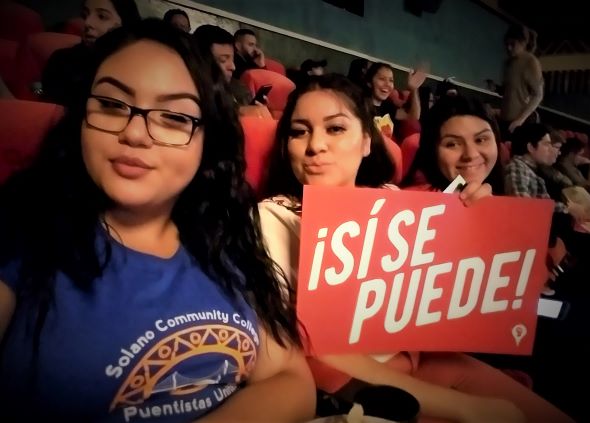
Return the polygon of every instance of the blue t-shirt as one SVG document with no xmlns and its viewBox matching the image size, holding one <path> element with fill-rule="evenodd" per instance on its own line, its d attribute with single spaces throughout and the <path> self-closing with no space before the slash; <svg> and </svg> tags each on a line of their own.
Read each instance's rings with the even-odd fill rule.
<svg viewBox="0 0 590 423">
<path fill-rule="evenodd" d="M 25 301 L 19 304 L 5 336 L 0 365 L 0 421 L 3 413 L 20 420 L 32 411 L 50 420 L 129 422 L 189 422 L 215 408 L 238 389 L 254 366 L 260 341 L 255 313 L 239 295 L 236 301 L 225 294 L 220 287 L 206 276 L 184 248 L 180 248 L 171 259 L 163 259 L 131 250 L 112 240 L 112 257 L 102 276 L 94 282 L 89 293 L 76 288 L 62 272 L 57 275 L 54 302 L 47 315 L 41 336 L 35 385 L 31 383 L 32 350 L 31 313 Z M 0 268 L 0 279 L 14 288 L 14 272 Z"/>
</svg>

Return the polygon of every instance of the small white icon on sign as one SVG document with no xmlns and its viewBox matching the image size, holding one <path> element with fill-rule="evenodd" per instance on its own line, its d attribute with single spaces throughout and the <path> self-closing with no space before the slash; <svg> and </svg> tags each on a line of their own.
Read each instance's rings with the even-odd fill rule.
<svg viewBox="0 0 590 423">
<path fill-rule="evenodd" d="M 527 332 L 526 326 L 522 324 L 516 324 L 512 329 L 512 334 L 515 340 L 517 346 L 519 345 L 522 339 L 526 336 Z"/>
</svg>

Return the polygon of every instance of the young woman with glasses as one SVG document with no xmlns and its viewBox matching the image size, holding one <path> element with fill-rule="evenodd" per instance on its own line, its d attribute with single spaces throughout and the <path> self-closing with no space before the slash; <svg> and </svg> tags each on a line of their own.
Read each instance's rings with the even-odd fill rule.
<svg viewBox="0 0 590 423">
<path fill-rule="evenodd" d="M 159 21 L 145 21 L 134 27 L 116 29 L 96 42 L 97 61 L 83 101 L 72 108 L 47 139 L 35 164 L 0 187 L 0 388 L 0 421 L 30 421 L 34 418 L 52 421 L 124 421 L 221 422 L 302 421 L 313 416 L 315 396 L 314 382 L 301 352 L 293 303 L 275 300 L 286 294 L 261 241 L 255 196 L 244 178 L 243 136 L 230 99 L 224 92 L 222 83 L 211 80 L 211 69 L 192 46 L 189 36 Z M 266 399 L 273 396 L 272 408 Z"/>
</svg>

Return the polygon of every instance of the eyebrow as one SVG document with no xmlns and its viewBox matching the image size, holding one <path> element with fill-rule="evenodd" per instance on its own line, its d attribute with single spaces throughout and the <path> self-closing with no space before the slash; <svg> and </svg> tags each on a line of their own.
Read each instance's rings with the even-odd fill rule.
<svg viewBox="0 0 590 423">
<path fill-rule="evenodd" d="M 459 135 L 451 134 L 445 134 L 441 136 L 441 139 L 449 138 L 458 139 L 463 139 L 464 137 Z M 474 134 L 475 137 L 480 136 L 489 132 L 492 133 L 492 130 L 488 128 L 486 128 Z"/>
<path fill-rule="evenodd" d="M 94 85 L 95 87 L 101 84 L 106 83 L 114 86 L 122 91 L 127 94 L 131 96 L 135 95 L 135 90 L 115 78 L 108 76 L 106 76 L 99 79 Z M 189 99 L 194 101 L 197 105 L 200 103 L 198 97 L 193 94 L 189 93 L 173 93 L 171 94 L 164 94 L 157 96 L 155 101 L 162 102 L 180 99 Z"/>
<path fill-rule="evenodd" d="M 97 12 L 108 13 L 110 15 L 112 15 L 112 12 L 110 10 L 103 8 L 96 8 Z"/>
<path fill-rule="evenodd" d="M 104 76 L 106 77 L 101 77 L 94 85 L 95 87 L 101 84 L 102 84 L 106 83 L 114 86 L 129 95 L 134 95 L 136 91 L 122 82 L 114 78 L 109 76 Z"/>
<path fill-rule="evenodd" d="M 165 94 L 157 96 L 155 101 L 162 102 L 181 99 L 188 99 L 192 100 L 196 103 L 199 104 L 199 98 L 196 96 L 192 94 L 188 93 L 175 93 L 171 94 Z"/>
<path fill-rule="evenodd" d="M 327 116 L 323 118 L 324 123 L 325 122 L 331 120 L 338 117 L 344 117 L 348 119 L 350 119 L 351 118 L 347 115 L 343 113 L 338 113 L 336 114 Z M 294 119 L 290 122 L 293 123 L 297 123 L 308 124 L 309 126 L 309 120 L 305 119 Z"/>
</svg>

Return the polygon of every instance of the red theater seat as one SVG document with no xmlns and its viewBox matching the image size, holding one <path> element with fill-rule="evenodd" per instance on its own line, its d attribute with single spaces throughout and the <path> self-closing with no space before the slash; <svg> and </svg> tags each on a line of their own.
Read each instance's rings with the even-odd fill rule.
<svg viewBox="0 0 590 423">
<path fill-rule="evenodd" d="M 0 38 L 20 42 L 25 40 L 28 35 L 35 33 L 42 32 L 44 28 L 41 16 L 35 11 L 21 4 L 11 1 L 0 1 Z"/>
<path fill-rule="evenodd" d="M 41 81 L 42 73 L 46 63 L 49 58 L 56 50 L 71 47 L 80 42 L 80 37 L 75 35 L 49 32 L 44 32 L 31 35 L 19 46 L 15 59 L 15 71 L 12 79 L 6 82 L 15 97 L 25 100 L 37 100 L 38 98 L 32 89 L 32 84 L 36 83 Z"/>
<path fill-rule="evenodd" d="M 266 69 L 280 74 L 284 76 L 286 76 L 286 71 L 285 66 L 281 63 L 273 59 L 267 57 L 265 60 Z"/>
<path fill-rule="evenodd" d="M 18 47 L 18 42 L 13 40 L 0 39 L 0 76 L 5 82 L 13 79 L 14 69 L 14 64 Z"/>
<path fill-rule="evenodd" d="M 82 36 L 84 29 L 84 21 L 81 17 L 77 17 L 69 19 L 65 22 L 60 32 L 73 35 Z"/>
<path fill-rule="evenodd" d="M 391 182 L 395 184 L 399 184 L 402 180 L 403 164 L 403 160 L 402 151 L 399 145 L 389 137 L 383 136 L 386 148 L 388 152 L 391 156 L 394 162 L 395 167 L 395 171 L 392 177 Z"/>
<path fill-rule="evenodd" d="M 260 197 L 264 182 L 265 172 L 268 167 L 270 156 L 274 142 L 277 124 L 276 120 L 268 118 L 262 118 L 247 116 L 241 116 L 240 120 L 244 132 L 245 140 L 246 178 Z"/>
<path fill-rule="evenodd" d="M 405 138 L 404 138 L 400 145 L 402 154 L 403 160 L 402 178 L 406 176 L 413 162 L 420 144 L 420 133 L 415 133 Z"/>
<path fill-rule="evenodd" d="M 244 72 L 240 79 L 250 90 L 254 96 L 260 87 L 268 84 L 272 85 L 272 89 L 268 95 L 268 107 L 275 119 L 279 119 L 286 105 L 288 96 L 295 88 L 295 84 L 285 76 L 275 72 L 264 69 L 252 69 Z"/>
<path fill-rule="evenodd" d="M 35 156 L 42 141 L 48 132 L 59 120 L 63 114 L 63 108 L 55 104 L 17 100 L 0 100 L 0 135 L 0 184 L 4 182 L 12 173 L 30 164 Z"/>
</svg>

